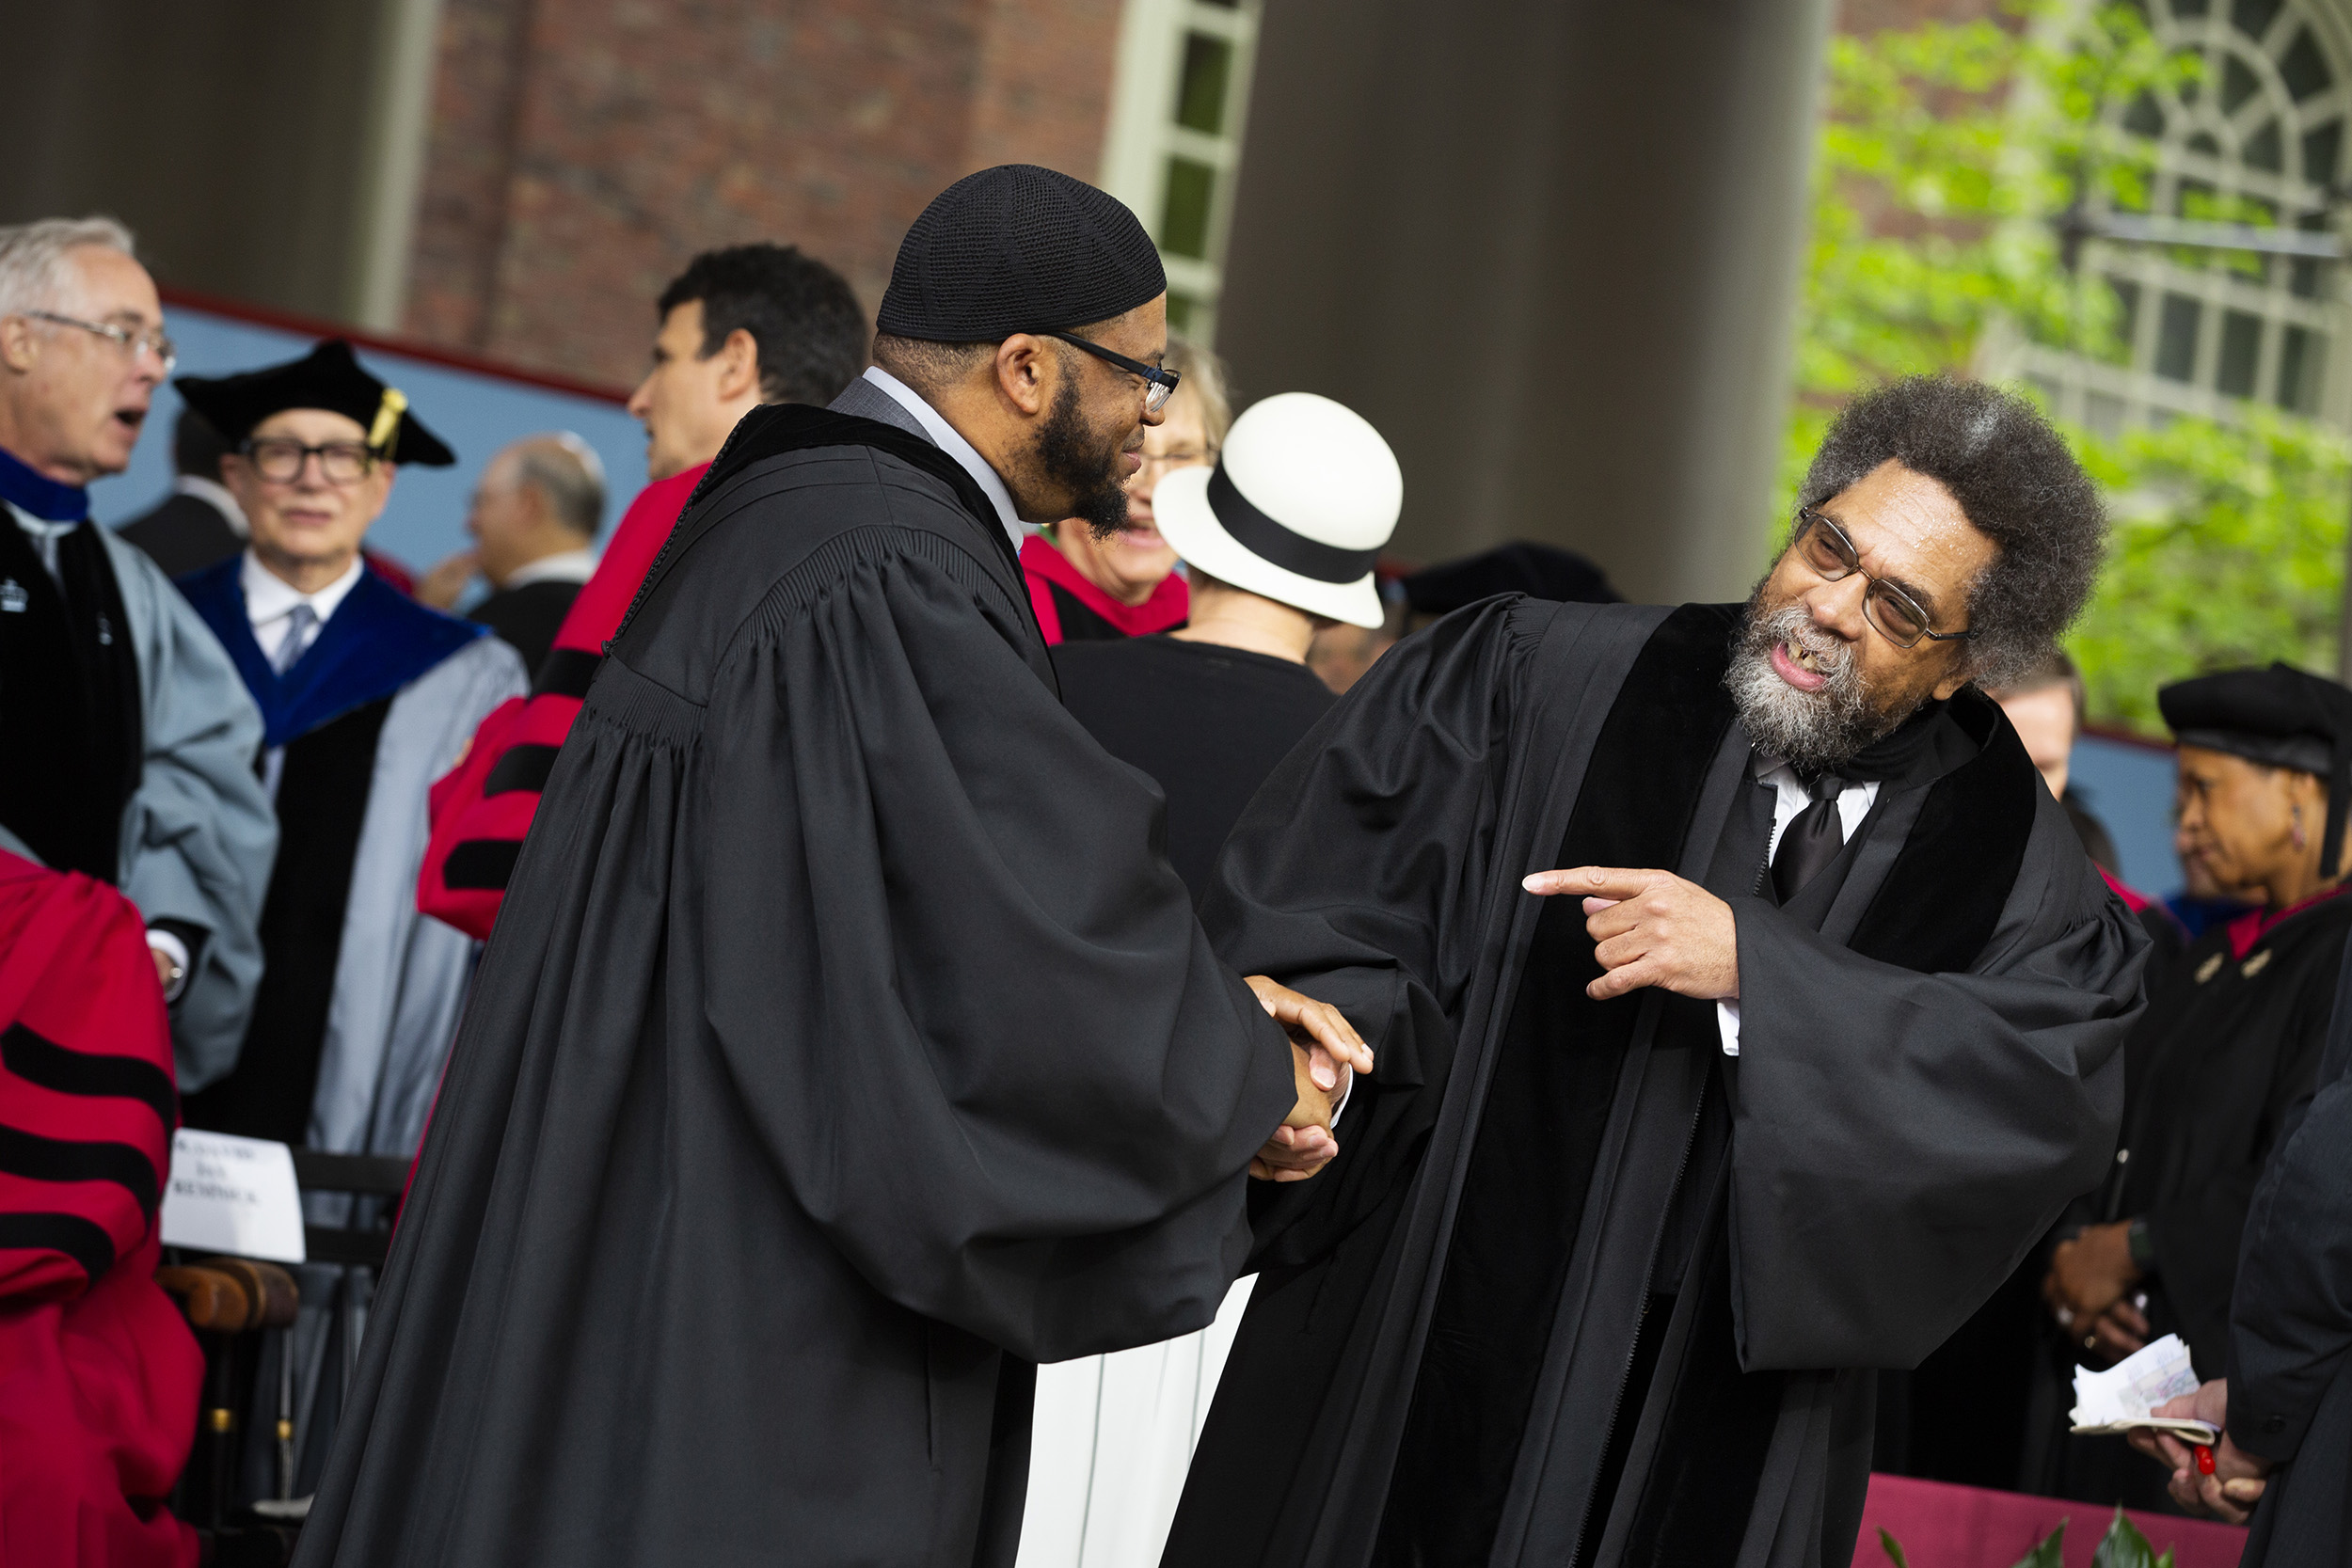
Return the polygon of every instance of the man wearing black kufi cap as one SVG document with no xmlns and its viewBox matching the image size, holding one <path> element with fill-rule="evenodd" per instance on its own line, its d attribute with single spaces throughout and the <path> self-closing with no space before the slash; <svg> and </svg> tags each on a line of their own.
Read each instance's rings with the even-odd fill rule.
<svg viewBox="0 0 2352 1568">
<path fill-rule="evenodd" d="M 1062 711 L 1011 545 L 1020 520 L 1123 520 L 1122 481 L 1165 394 L 1165 279 L 1148 236 L 1118 202 L 1069 177 L 1018 166 L 969 176 L 933 202 L 908 234 L 880 312 L 879 367 L 828 409 L 767 405 L 739 422 L 645 578 L 554 762 L 476 982 L 371 1323 L 342 1442 L 307 1521 L 302 1563 L 1011 1563 L 1020 1529 L 1033 1363 L 1162 1339 L 1208 1323 L 1247 1251 L 1249 1170 L 1311 1170 L 1329 1153 L 1320 1101 L 1341 1069 L 1293 1052 L 1272 1007 L 1368 1065 L 1331 1010 L 1253 988 L 1215 960 L 1158 844 L 1159 795 Z"/>
<path fill-rule="evenodd" d="M 2043 1293 L 2063 1341 L 2053 1368 L 2052 1426 L 2034 1478 L 2043 1489 L 2090 1501 L 2162 1506 L 2166 1478 L 2109 1440 L 2062 1436 L 2065 1378 L 2076 1359 L 2098 1367 L 2168 1332 L 2186 1340 L 2201 1379 L 2223 1375 L 2232 1295 L 2249 1203 L 2289 1108 L 2312 1092 L 2352 924 L 2352 900 L 2342 896 L 2347 805 L 2352 805 L 2352 689 L 2284 664 L 2221 672 L 2163 688 L 2158 705 L 2178 743 L 2178 811 L 2182 833 L 2217 874 L 2260 907 L 2205 934 L 2156 979 L 2148 1009 L 2129 1038 L 2126 1112 L 2116 1160 L 2100 1190 L 2070 1215 L 2071 1238 L 2058 1245 Z"/>
<path fill-rule="evenodd" d="M 363 534 L 386 505 L 396 464 L 449 465 L 454 456 L 389 388 L 359 365 L 348 344 L 336 340 L 289 362 L 229 377 L 181 379 L 178 388 L 231 446 L 222 470 L 248 522 L 248 545 L 237 555 L 180 580 L 183 591 L 219 640 L 262 711 L 265 730 L 255 764 L 274 802 L 281 838 L 262 918 L 264 974 L 234 1070 L 183 1102 L 188 1125 L 336 1152 L 406 1157 L 414 1152 L 479 944 L 416 912 L 428 786 L 453 764 L 483 714 L 526 687 L 518 657 L 481 627 L 418 605 L 374 575 L 359 557 Z M 304 1271 L 304 1319 L 293 1338 L 310 1388 L 316 1366 L 339 1366 L 328 1341 L 342 1271 L 320 1266 Z M 306 1490 L 323 1459 L 328 1426 L 301 1419 L 297 1481 Z"/>
</svg>

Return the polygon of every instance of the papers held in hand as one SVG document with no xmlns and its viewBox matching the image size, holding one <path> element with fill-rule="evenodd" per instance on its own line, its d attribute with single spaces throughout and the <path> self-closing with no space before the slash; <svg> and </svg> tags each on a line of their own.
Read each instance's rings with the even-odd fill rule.
<svg viewBox="0 0 2352 1568">
<path fill-rule="evenodd" d="M 2199 1385 L 2187 1345 L 2169 1333 L 2102 1372 L 2077 1365 L 2074 1378 L 2075 1404 L 2071 1414 L 2072 1431 L 2078 1434 L 2121 1434 L 2136 1429 L 2150 1428 L 2169 1432 L 2196 1444 L 2212 1445 L 2219 1439 L 2218 1429 L 2204 1421 L 2152 1416 L 2153 1407 L 2197 1390 Z"/>
</svg>

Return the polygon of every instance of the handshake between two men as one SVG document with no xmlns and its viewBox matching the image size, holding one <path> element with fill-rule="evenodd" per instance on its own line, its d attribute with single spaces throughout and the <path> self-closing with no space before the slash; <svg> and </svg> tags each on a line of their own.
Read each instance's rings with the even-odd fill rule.
<svg viewBox="0 0 2352 1568">
<path fill-rule="evenodd" d="M 1739 989 L 1736 925 L 1729 905 L 1691 881 L 1661 870 L 1582 867 L 1537 873 L 1523 879 L 1524 890 L 1540 896 L 1579 893 L 1604 974 L 1587 989 L 1599 1001 L 1650 985 L 1707 1000 L 1736 1000 Z M 1258 974 L 1246 981 L 1291 1038 L 1298 1102 L 1252 1161 L 1249 1174 L 1263 1180 L 1296 1181 L 1317 1174 L 1339 1152 L 1331 1119 L 1346 1100 L 1351 1072 L 1372 1072 L 1375 1055 L 1339 1009 Z"/>
</svg>

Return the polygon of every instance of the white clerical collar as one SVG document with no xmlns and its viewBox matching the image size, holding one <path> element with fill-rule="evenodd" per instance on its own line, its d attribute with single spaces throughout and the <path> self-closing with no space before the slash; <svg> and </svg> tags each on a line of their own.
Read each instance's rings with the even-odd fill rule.
<svg viewBox="0 0 2352 1568">
<path fill-rule="evenodd" d="M 192 496 L 209 504 L 220 513 L 233 533 L 240 539 L 249 538 L 249 525 L 236 498 L 222 484 L 199 475 L 182 474 L 175 478 L 173 488 L 176 494 Z"/>
<path fill-rule="evenodd" d="M 594 574 L 598 562 L 595 550 L 581 547 L 544 556 L 526 563 L 510 574 L 499 588 L 502 592 L 544 581 L 585 583 Z"/>
<path fill-rule="evenodd" d="M 866 370 L 865 378 L 895 400 L 918 420 L 932 441 L 967 471 L 993 505 L 1013 549 L 1018 552 L 1025 533 L 1008 487 L 980 453 L 935 409 L 915 391 L 877 365 Z"/>
<path fill-rule="evenodd" d="M 314 593 L 304 594 L 266 569 L 249 547 L 241 559 L 240 582 L 250 624 L 266 653 L 282 638 L 285 621 L 298 604 L 308 604 L 322 627 L 358 580 L 365 568 L 363 559 L 356 554 L 347 569 L 333 581 Z M 265 627 L 272 635 L 263 637 Z"/>
</svg>

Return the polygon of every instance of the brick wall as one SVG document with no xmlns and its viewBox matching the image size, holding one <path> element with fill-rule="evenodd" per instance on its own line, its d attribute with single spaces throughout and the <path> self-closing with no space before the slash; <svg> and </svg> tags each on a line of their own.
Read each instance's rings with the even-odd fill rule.
<svg viewBox="0 0 2352 1568">
<path fill-rule="evenodd" d="M 405 326 L 415 336 L 534 367 L 626 385 L 641 374 L 656 295 L 697 250 L 758 238 L 796 244 L 844 271 L 869 308 L 878 301 L 899 236 L 925 201 L 958 176 L 999 162 L 1033 161 L 1092 179 L 1101 159 L 1120 0 L 445 0 L 432 125 L 411 263 Z"/>
</svg>

